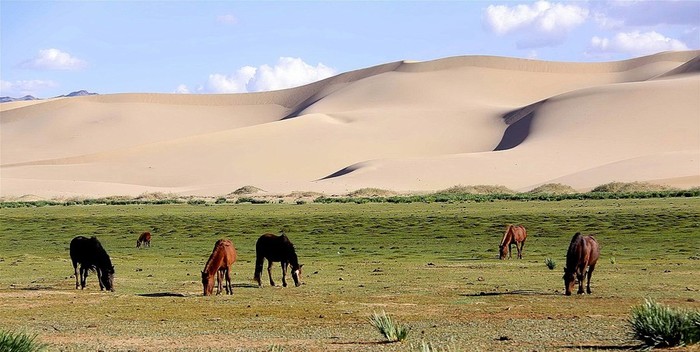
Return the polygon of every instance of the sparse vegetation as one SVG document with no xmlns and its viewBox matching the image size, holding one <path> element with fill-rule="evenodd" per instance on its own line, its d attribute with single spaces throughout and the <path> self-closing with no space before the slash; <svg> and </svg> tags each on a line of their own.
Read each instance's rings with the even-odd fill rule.
<svg viewBox="0 0 700 352">
<path fill-rule="evenodd" d="M 396 342 L 403 341 L 408 335 L 409 329 L 405 326 L 395 322 L 391 317 L 387 315 L 383 310 L 381 314 L 374 312 L 372 316 L 369 319 L 370 324 L 378 330 L 388 341 L 392 342 Z"/>
<path fill-rule="evenodd" d="M 248 195 L 257 193 L 265 191 L 257 187 L 249 185 L 247 185 L 237 189 L 229 194 L 229 196 L 233 196 Z"/>
<path fill-rule="evenodd" d="M 36 335 L 28 335 L 24 333 L 7 331 L 3 329 L 0 329 L 0 351 L 7 352 L 37 352 L 46 350 L 47 345 L 39 342 Z"/>
<path fill-rule="evenodd" d="M 396 192 L 389 190 L 377 188 L 362 188 L 349 193 L 348 193 L 347 197 L 382 197 L 393 196 L 397 194 Z"/>
<path fill-rule="evenodd" d="M 548 183 L 550 184 L 545 184 L 537 187 L 528 192 L 532 194 L 544 194 L 555 195 L 570 194 L 574 194 L 578 192 L 572 187 L 567 185 L 556 183 Z"/>
<path fill-rule="evenodd" d="M 671 187 L 643 182 L 612 182 L 605 184 L 601 185 L 594 188 L 591 192 L 621 193 L 635 193 L 652 192 L 675 191 L 679 191 Z"/>
<path fill-rule="evenodd" d="M 544 261 L 546 265 L 549 270 L 554 270 L 556 266 L 556 261 L 551 258 L 547 257 L 549 258 L 545 258 L 545 261 Z"/>
<path fill-rule="evenodd" d="M 694 344 L 700 341 L 700 312 L 673 308 L 659 304 L 650 299 L 646 299 L 644 304 L 633 308 L 629 323 L 632 329 L 632 333 L 634 338 L 641 341 L 644 345 L 650 348 L 684 346 Z"/>
<path fill-rule="evenodd" d="M 496 185 L 481 185 L 469 186 L 458 185 L 434 193 L 439 194 L 478 194 L 482 195 L 505 194 L 512 194 L 516 192 L 504 186 Z"/>
</svg>

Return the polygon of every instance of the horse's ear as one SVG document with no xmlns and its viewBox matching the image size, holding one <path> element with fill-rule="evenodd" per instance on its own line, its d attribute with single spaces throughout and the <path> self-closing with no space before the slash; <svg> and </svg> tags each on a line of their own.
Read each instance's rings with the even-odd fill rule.
<svg viewBox="0 0 700 352">
<path fill-rule="evenodd" d="M 302 268 L 304 264 L 300 264 L 299 267 L 300 270 Z"/>
</svg>

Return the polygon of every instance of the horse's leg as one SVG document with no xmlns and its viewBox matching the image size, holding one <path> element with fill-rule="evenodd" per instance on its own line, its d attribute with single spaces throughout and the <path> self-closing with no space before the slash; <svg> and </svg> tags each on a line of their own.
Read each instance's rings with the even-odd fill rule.
<svg viewBox="0 0 700 352">
<path fill-rule="evenodd" d="M 287 269 L 288 263 L 286 262 L 281 262 L 282 270 L 282 275 L 283 287 L 287 287 L 286 276 Z"/>
<path fill-rule="evenodd" d="M 98 268 L 96 268 L 96 275 L 97 275 L 100 288 L 101 291 L 105 289 L 104 285 L 103 284 L 102 277 L 102 273 L 100 269 Z"/>
<path fill-rule="evenodd" d="M 583 294 L 584 292 L 583 288 L 583 284 L 585 273 L 585 266 L 582 268 L 578 268 L 576 274 L 577 278 L 579 282 L 579 288 L 577 292 L 577 294 Z"/>
<path fill-rule="evenodd" d="M 75 279 L 76 283 L 75 288 L 78 289 L 79 287 L 79 275 L 77 267 L 77 262 L 74 261 L 73 263 Z"/>
<path fill-rule="evenodd" d="M 270 284 L 271 286 L 275 286 L 275 284 L 272 278 L 272 273 L 271 268 L 273 263 L 272 261 L 268 259 L 268 265 L 267 269 L 269 277 Z"/>
<path fill-rule="evenodd" d="M 509 251 L 508 255 L 509 259 L 512 259 L 512 246 L 513 242 L 510 242 L 508 245 L 508 253 Z M 517 249 L 517 244 L 516 247 Z"/>
<path fill-rule="evenodd" d="M 595 265 L 589 266 L 589 267 L 587 275 L 587 281 L 586 292 L 589 294 L 591 294 L 590 283 L 591 277 L 595 267 Z"/>
<path fill-rule="evenodd" d="M 217 277 L 216 275 L 217 283 L 217 295 L 221 294 L 222 290 L 223 282 L 222 284 L 223 278 L 223 269 L 219 269 L 221 270 L 217 270 Z"/>
<path fill-rule="evenodd" d="M 517 248 L 518 246 L 517 242 L 516 244 L 516 248 L 518 249 L 518 253 L 518 259 L 522 259 L 522 253 L 524 246 L 524 241 L 522 242 L 520 242 L 520 244 L 519 248 Z"/>
<path fill-rule="evenodd" d="M 86 281 L 88 273 L 88 269 L 86 268 L 81 265 L 80 272 L 80 277 L 81 289 L 84 289 L 86 285 Z"/>
<path fill-rule="evenodd" d="M 230 272 L 230 268 L 227 268 L 225 271 L 226 286 L 227 294 L 231 295 L 233 294 L 231 281 Z"/>
</svg>

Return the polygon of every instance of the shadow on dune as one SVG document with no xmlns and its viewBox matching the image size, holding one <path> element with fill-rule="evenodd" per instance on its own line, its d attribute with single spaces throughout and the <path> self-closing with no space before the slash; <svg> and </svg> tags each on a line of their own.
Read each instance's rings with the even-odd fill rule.
<svg viewBox="0 0 700 352">
<path fill-rule="evenodd" d="M 509 295 L 524 295 L 547 296 L 553 296 L 560 295 L 559 293 L 547 292 L 539 292 L 532 290 L 512 290 L 514 291 L 498 292 L 484 292 L 460 294 L 461 296 L 468 297 L 494 296 Z"/>
<path fill-rule="evenodd" d="M 510 112 L 501 117 L 508 126 L 505 131 L 501 140 L 494 150 L 495 151 L 500 151 L 514 148 L 521 144 L 529 135 L 532 121 L 539 107 L 545 103 L 548 100 L 546 99 Z"/>
<path fill-rule="evenodd" d="M 317 180 L 315 181 L 319 181 L 333 178 L 343 176 L 359 169 L 359 165 L 355 164 L 344 168 L 329 175 L 324 177 Z"/>
</svg>

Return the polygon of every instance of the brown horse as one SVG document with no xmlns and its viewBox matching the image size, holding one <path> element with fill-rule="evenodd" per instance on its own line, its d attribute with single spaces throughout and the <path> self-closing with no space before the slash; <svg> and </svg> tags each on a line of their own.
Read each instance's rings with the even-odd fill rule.
<svg viewBox="0 0 700 352">
<path fill-rule="evenodd" d="M 564 270 L 565 295 L 571 295 L 576 280 L 578 280 L 579 286 L 577 294 L 584 294 L 583 281 L 588 266 L 586 292 L 591 295 L 590 282 L 592 273 L 599 257 L 600 251 L 598 243 L 595 238 L 589 235 L 582 235 L 578 231 L 572 238 L 567 252 L 566 263 Z"/>
<path fill-rule="evenodd" d="M 151 237 L 152 237 L 150 233 L 151 232 L 143 232 L 139 237 L 137 241 L 136 248 L 140 248 L 142 246 L 146 247 L 150 247 Z"/>
<path fill-rule="evenodd" d="M 212 295 L 214 284 L 214 275 L 218 282 L 217 295 L 221 293 L 223 277 L 226 279 L 226 294 L 233 294 L 230 276 L 231 267 L 236 259 L 236 251 L 231 241 L 226 239 L 219 239 L 216 243 L 212 252 L 202 272 L 203 296 Z"/>
<path fill-rule="evenodd" d="M 263 268 L 264 260 L 268 259 L 268 265 L 267 269 L 269 278 L 270 286 L 276 286 L 272 278 L 271 267 L 273 262 L 281 262 L 282 270 L 282 277 L 283 287 L 287 286 L 286 278 L 287 266 L 291 264 L 292 276 L 296 287 L 301 284 L 301 269 L 304 264 L 299 264 L 297 255 L 293 244 L 284 234 L 277 236 L 273 234 L 264 234 L 256 241 L 256 265 L 254 275 L 254 279 L 258 284 L 262 288 L 261 276 Z"/>
<path fill-rule="evenodd" d="M 506 259 L 506 255 L 510 258 L 512 257 L 511 252 L 511 247 L 514 242 L 518 253 L 517 255 L 518 259 L 522 259 L 522 252 L 527 235 L 527 231 L 523 226 L 519 225 L 508 225 L 504 235 L 499 246 L 499 257 L 501 260 Z"/>
</svg>

